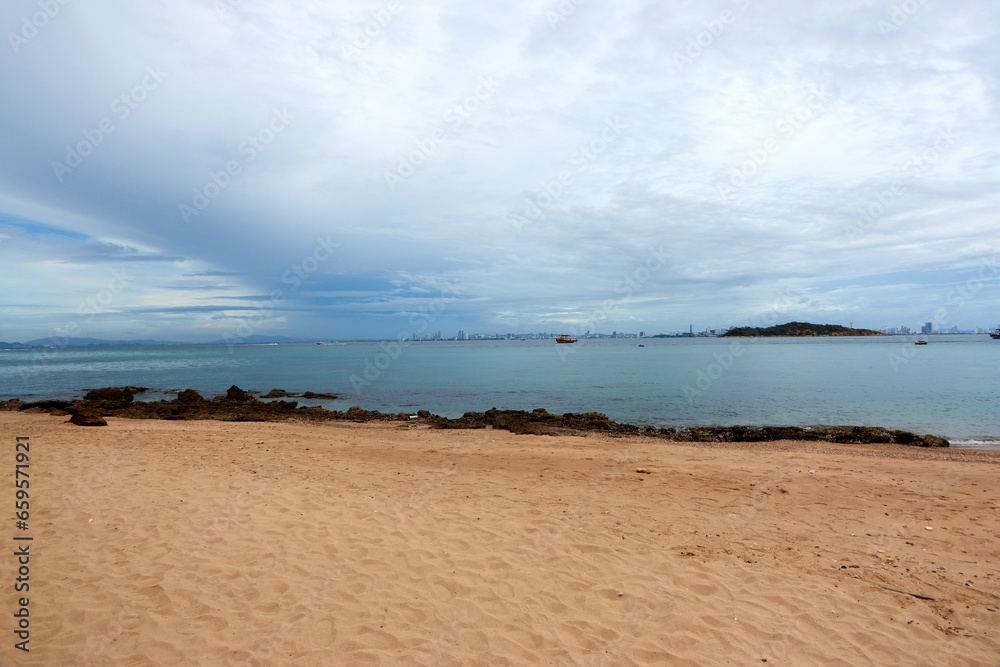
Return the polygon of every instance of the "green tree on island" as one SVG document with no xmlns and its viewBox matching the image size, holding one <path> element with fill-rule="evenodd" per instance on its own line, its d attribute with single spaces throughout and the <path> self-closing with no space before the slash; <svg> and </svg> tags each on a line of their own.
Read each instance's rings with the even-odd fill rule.
<svg viewBox="0 0 1000 667">
<path fill-rule="evenodd" d="M 816 324 L 801 322 L 791 322 L 764 328 L 756 327 L 737 327 L 724 334 L 725 337 L 773 337 L 836 336 L 867 336 L 884 335 L 874 330 L 849 328 L 840 325 L 822 324 Z"/>
</svg>

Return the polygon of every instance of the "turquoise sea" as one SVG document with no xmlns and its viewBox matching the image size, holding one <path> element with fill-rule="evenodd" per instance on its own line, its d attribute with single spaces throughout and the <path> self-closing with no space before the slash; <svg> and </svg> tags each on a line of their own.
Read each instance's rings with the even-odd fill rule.
<svg viewBox="0 0 1000 667">
<path fill-rule="evenodd" d="M 912 337 L 730 339 L 726 338 L 582 339 L 577 344 L 559 345 L 552 340 L 522 340 L 254 345 L 208 345 L 63 348 L 40 350 L 0 350 L 0 398 L 73 398 L 94 387 L 134 385 L 151 387 L 144 400 L 155 400 L 168 392 L 192 387 L 207 396 L 223 393 L 231 384 L 264 392 L 274 388 L 339 394 L 338 400 L 299 402 L 342 410 L 354 405 L 387 412 L 414 412 L 421 408 L 448 417 L 491 408 L 531 410 L 540 406 L 554 413 L 598 411 L 618 421 L 641 425 L 876 425 L 944 436 L 960 445 L 993 447 L 1000 443 L 1000 342 L 983 335 L 941 335 L 927 337 L 927 346 L 914 346 Z"/>
</svg>

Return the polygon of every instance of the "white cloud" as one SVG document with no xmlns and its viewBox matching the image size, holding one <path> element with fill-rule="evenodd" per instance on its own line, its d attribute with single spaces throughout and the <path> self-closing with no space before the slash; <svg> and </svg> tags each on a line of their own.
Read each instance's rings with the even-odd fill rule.
<svg viewBox="0 0 1000 667">
<path fill-rule="evenodd" d="M 498 326 L 553 329 L 598 310 L 649 247 L 665 247 L 667 265 L 617 306 L 607 328 L 678 329 L 693 321 L 712 327 L 745 322 L 784 288 L 811 295 L 796 307 L 802 319 L 849 312 L 856 324 L 916 323 L 946 284 L 906 286 L 911 299 L 901 299 L 896 285 L 871 285 L 861 292 L 830 288 L 900 271 L 949 272 L 976 265 L 997 253 L 995 225 L 998 136 L 995 39 L 1000 11 L 983 1 L 925 5 L 894 32 L 880 35 L 878 21 L 891 19 L 892 5 L 859 1 L 831 6 L 750 2 L 582 4 L 553 25 L 549 19 L 560 3 L 527 0 L 493 6 L 451 2 L 372 2 L 234 3 L 221 17 L 211 4 L 190 1 L 151 6 L 101 2 L 68 5 L 51 24 L 0 63 L 13 103 L 0 110 L 0 212 L 15 217 L 0 237 L 0 262 L 23 270 L 44 266 L 47 274 L 21 289 L 7 271 L 0 284 L 26 306 L 0 327 L 0 339 L 46 335 L 125 256 L 103 253 L 80 265 L 84 237 L 135 250 L 129 265 L 142 272 L 96 334 L 119 338 L 118 328 L 166 327 L 172 337 L 195 335 L 236 298 L 281 292 L 282 302 L 263 325 L 290 335 L 336 331 L 344 337 L 395 335 L 410 312 L 437 297 L 426 285 L 447 280 L 463 290 L 447 316 L 467 331 Z M 61 182 L 52 168 L 106 119 L 114 127 Z M 959 314 L 963 327 L 990 325 L 1000 303 L 984 289 Z M 324 235 L 340 246 L 296 284 L 282 278 L 308 260 Z M 902 188 L 883 212 L 850 234 L 851 225 L 897 181 Z M 0 24 L 16 27 L 36 4 L 18 0 L 0 9 Z M 179 207 L 195 201 L 195 190 L 214 193 L 186 224 Z M 916 171 L 912 161 L 933 148 L 942 131 L 955 137 Z M 71 235 L 18 235 L 24 224 L 52 225 Z M 208 294 L 213 278 L 193 280 L 186 273 L 223 272 L 217 295 Z M 279 133 L 270 125 L 277 108 L 292 117 Z M 609 120 L 625 128 L 611 141 L 600 141 Z M 141 87 L 151 68 L 164 74 L 155 87 Z M 113 110 L 123 94 L 132 102 L 127 118 Z M 406 162 L 394 192 L 385 179 Z"/>
</svg>

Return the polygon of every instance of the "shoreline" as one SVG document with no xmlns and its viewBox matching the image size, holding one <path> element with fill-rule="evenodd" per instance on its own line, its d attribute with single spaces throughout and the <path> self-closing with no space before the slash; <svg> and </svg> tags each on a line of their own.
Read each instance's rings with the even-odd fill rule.
<svg viewBox="0 0 1000 667">
<path fill-rule="evenodd" d="M 616 422 L 599 412 L 553 414 L 541 407 L 531 411 L 491 409 L 485 412 L 467 412 L 460 418 L 445 418 L 420 409 L 417 413 L 384 413 L 355 406 L 345 411 L 299 406 L 297 401 L 261 400 L 259 391 L 246 391 L 232 384 L 226 394 L 206 399 L 193 389 L 181 390 L 175 399 L 148 403 L 134 398 L 149 390 L 145 387 L 110 387 L 88 391 L 83 398 L 70 400 L 51 399 L 31 402 L 15 399 L 0 402 L 0 411 L 38 411 L 71 416 L 75 423 L 86 426 L 102 426 L 103 417 L 121 417 L 133 419 L 246 421 L 263 422 L 297 420 L 371 422 L 420 421 L 439 429 L 478 429 L 490 427 L 515 433 L 556 435 L 593 432 L 621 436 L 638 436 L 679 441 L 708 442 L 757 442 L 783 440 L 819 441 L 846 444 L 897 444 L 920 447 L 949 448 L 949 441 L 937 436 L 881 427 L 849 425 L 796 427 L 792 426 L 715 426 L 669 427 L 641 426 Z M 335 394 L 295 393 L 273 388 L 264 398 L 295 397 L 337 399 Z"/>
<path fill-rule="evenodd" d="M 933 339 L 929 348 L 877 345 L 879 338 L 689 340 L 679 347 L 671 343 L 636 348 L 626 340 L 595 341 L 578 362 L 553 354 L 576 346 L 535 342 L 477 345 L 455 356 L 447 343 L 416 345 L 397 360 L 385 357 L 379 345 L 355 344 L 350 347 L 283 346 L 236 346 L 229 350 L 94 351 L 35 359 L 8 359 L 1 399 L 17 397 L 27 401 L 55 398 L 79 398 L 89 388 L 143 383 L 159 390 L 196 389 L 206 397 L 225 392 L 230 383 L 266 392 L 272 387 L 340 393 L 340 400 L 311 401 L 298 397 L 299 404 L 344 411 L 353 406 L 385 413 L 423 410 L 455 420 L 467 412 L 493 408 L 531 411 L 539 406 L 554 414 L 600 411 L 616 422 L 638 426 L 683 427 L 858 425 L 877 426 L 939 436 L 957 445 L 1000 442 L 1000 413 L 988 409 L 992 394 L 990 375 L 983 363 L 988 336 L 946 335 Z M 747 352 L 728 370 L 712 363 L 715 351 L 728 363 L 723 347 L 741 340 Z M 796 377 L 783 371 L 782 359 L 795 359 L 818 372 Z M 443 368 L 460 360 L 453 375 L 421 376 L 424 363 Z M 889 363 L 901 373 L 903 357 L 909 381 L 893 384 Z M 922 387 L 954 384 L 950 390 L 928 396 Z M 512 373 L 492 361 L 509 359 Z M 967 380 L 955 384 L 947 379 L 957 372 Z M 151 391 L 137 400 L 160 400 Z M 384 365 L 393 360 L 392 370 L 378 371 Z M 934 348 L 937 338 L 950 344 Z"/>
<path fill-rule="evenodd" d="M 591 432 L 572 436 L 510 433 L 499 429 L 439 429 L 426 422 L 230 422 L 109 418 L 106 428 L 78 428 L 55 414 L 0 411 L 0 440 L 31 437 L 32 552 L 46 566 L 31 572 L 31 654 L 0 645 L 0 661 L 27 665 L 72 664 L 300 665 L 351 664 L 826 664 L 834 655 L 844 664 L 993 664 L 1000 656 L 1000 567 L 995 546 L 1000 523 L 992 490 L 1000 455 L 888 444 L 864 445 L 793 441 L 750 443 L 683 442 Z M 0 559 L 0 578 L 13 581 L 15 558 Z"/>
</svg>

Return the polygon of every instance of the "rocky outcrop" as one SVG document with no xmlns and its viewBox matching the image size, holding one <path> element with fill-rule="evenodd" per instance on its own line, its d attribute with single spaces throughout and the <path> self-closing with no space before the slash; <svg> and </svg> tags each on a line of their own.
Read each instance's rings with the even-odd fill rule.
<svg viewBox="0 0 1000 667">
<path fill-rule="evenodd" d="M 241 389 L 237 385 L 232 385 L 228 390 L 224 400 L 231 402 L 245 402 L 259 399 L 254 398 L 250 393 Z"/>
<path fill-rule="evenodd" d="M 275 398 L 292 397 L 297 396 L 297 394 L 280 389 L 273 389 L 262 397 L 264 398 Z"/>
<path fill-rule="evenodd" d="M 948 441 L 932 435 L 921 436 L 905 431 L 863 426 L 805 427 L 759 427 L 743 426 L 672 428 L 642 427 L 614 422 L 602 413 L 567 413 L 555 416 L 540 408 L 530 412 L 492 409 L 484 413 L 468 412 L 456 420 L 433 416 L 428 421 L 437 428 L 483 428 L 488 426 L 518 433 L 550 434 L 580 432 L 601 432 L 614 435 L 639 435 L 681 441 L 706 442 L 750 442 L 784 440 L 822 441 L 847 444 L 887 443 L 932 447 L 948 447 Z"/>
<path fill-rule="evenodd" d="M 176 401 L 178 405 L 188 406 L 202 404 L 207 401 L 196 391 L 191 389 L 189 389 L 179 392 Z"/>
<path fill-rule="evenodd" d="M 436 428 L 483 428 L 488 426 L 513 432 L 539 434 L 591 431 L 603 432 L 621 435 L 640 435 L 644 429 L 631 425 L 614 422 L 602 413 L 593 412 L 585 413 L 566 413 L 562 415 L 548 413 L 544 408 L 538 408 L 531 412 L 511 410 L 499 410 L 494 408 L 483 413 L 468 412 L 458 419 L 448 419 L 430 415 L 426 418 Z"/>
<path fill-rule="evenodd" d="M 767 427 L 731 426 L 729 427 L 695 427 L 680 429 L 665 428 L 659 430 L 665 437 L 680 441 L 725 442 L 752 442 L 782 440 L 820 441 L 845 444 L 899 444 L 926 447 L 947 447 L 951 444 L 947 440 L 931 435 L 920 435 L 900 430 L 890 430 L 880 427 L 851 426 L 809 427 Z"/>
<path fill-rule="evenodd" d="M 27 403 L 22 402 L 17 409 L 21 411 L 27 411 L 29 410 L 47 412 L 60 415 L 72 412 L 73 403 L 69 401 L 57 400 L 46 400 Z"/>
<path fill-rule="evenodd" d="M 110 411 L 127 408 L 134 401 L 134 394 L 127 388 L 103 388 L 89 391 L 85 396 L 82 402 L 85 408 L 96 411 L 100 414 L 104 414 Z"/>
<path fill-rule="evenodd" d="M 385 415 L 356 408 L 344 413 L 312 407 L 299 407 L 296 401 L 264 401 L 233 384 L 223 395 L 208 400 L 192 388 L 180 391 L 175 399 L 152 402 L 126 400 L 129 394 L 122 389 L 112 388 L 92 391 L 83 399 L 71 403 L 66 401 L 66 412 L 91 411 L 102 415 L 136 419 L 199 420 L 214 419 L 224 421 L 276 421 L 294 419 L 322 420 L 343 419 L 366 421 L 377 419 L 406 419 L 406 415 Z"/>
<path fill-rule="evenodd" d="M 267 398 L 299 397 L 309 399 L 334 400 L 339 397 L 335 394 L 306 391 L 302 393 L 289 392 L 281 389 L 273 389 L 262 397 Z"/>
<path fill-rule="evenodd" d="M 313 421 L 414 421 L 443 429 L 465 429 L 494 428 L 522 434 L 577 434 L 594 432 L 617 436 L 641 436 L 692 442 L 749 442 L 783 440 L 797 440 L 852 444 L 886 443 L 928 447 L 949 447 L 948 440 L 931 435 L 919 435 L 906 431 L 864 426 L 794 427 L 729 426 L 676 428 L 670 427 L 638 426 L 616 422 L 599 412 L 553 414 L 540 407 L 530 412 L 492 409 L 485 412 L 468 412 L 456 419 L 443 418 L 422 409 L 415 415 L 405 413 L 389 414 L 354 406 L 345 411 L 327 410 L 323 408 L 299 406 L 295 401 L 263 401 L 233 384 L 224 395 L 208 400 L 192 389 L 180 391 L 175 399 L 156 402 L 135 401 L 129 389 L 109 388 L 91 391 L 80 401 L 43 401 L 27 404 L 16 399 L 6 403 L 22 410 L 34 408 L 60 414 L 77 414 L 142 419 L 252 421 L 308 420 Z M 268 396 L 283 391 L 274 389 Z"/>
<path fill-rule="evenodd" d="M 100 415 L 96 413 L 87 411 L 78 411 L 70 418 L 69 422 L 78 426 L 107 426 L 108 424 L 106 420 Z"/>
</svg>

